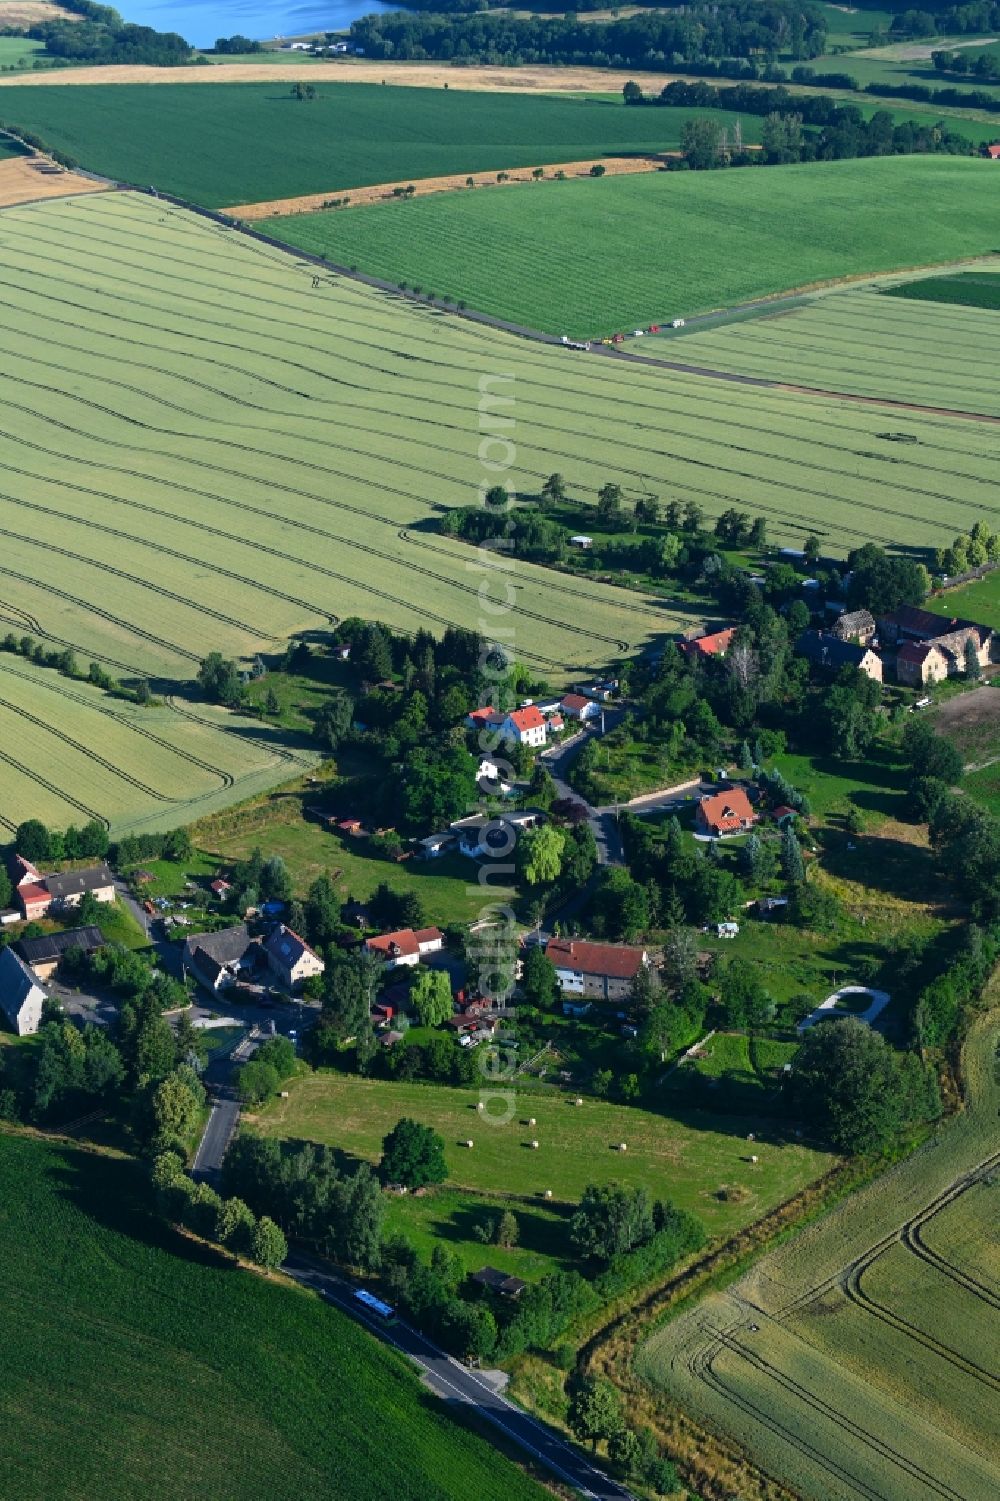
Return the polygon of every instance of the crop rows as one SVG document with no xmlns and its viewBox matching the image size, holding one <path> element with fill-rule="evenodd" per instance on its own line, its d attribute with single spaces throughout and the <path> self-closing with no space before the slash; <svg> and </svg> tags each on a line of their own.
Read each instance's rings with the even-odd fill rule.
<svg viewBox="0 0 1000 1501">
<path fill-rule="evenodd" d="M 111 828 L 170 827 L 259 789 L 296 765 L 290 755 L 247 733 L 249 727 L 208 710 L 196 718 L 183 715 L 171 707 L 142 709 L 115 702 L 87 683 L 71 681 L 7 653 L 0 654 L 0 822 L 11 829 L 30 812 L 56 826 L 97 818 Z"/>
<path fill-rule="evenodd" d="M 996 1121 L 1000 1084 L 994 1073 L 997 1012 L 978 1020 L 966 1048 L 970 1107 L 921 1152 L 768 1257 L 728 1292 L 712 1297 L 652 1338 L 639 1357 L 645 1378 L 665 1386 L 707 1421 L 739 1439 L 760 1463 L 818 1501 L 988 1501 L 1000 1483 L 1000 1431 L 997 1398 L 1000 1345 L 1000 1285 L 985 1267 L 995 1221 Z"/>
<path fill-rule="evenodd" d="M 892 300 L 867 290 L 823 296 L 804 306 L 690 335 L 671 347 L 671 355 L 725 371 L 916 404 L 1000 416 L 995 374 L 1000 352 L 1000 315 L 942 304 Z"/>
<path fill-rule="evenodd" d="M 609 478 L 638 495 L 699 502 L 710 517 L 732 503 L 767 517 L 775 540 L 792 541 L 815 529 L 839 552 L 863 540 L 940 545 L 981 515 L 995 518 L 992 434 L 940 416 L 892 415 L 921 441 L 900 453 L 878 439 L 887 422 L 881 411 L 765 390 L 750 392 L 660 369 L 620 365 L 531 344 L 326 274 L 175 208 L 133 195 L 104 196 L 7 211 L 0 218 L 0 363 L 0 624 L 133 674 L 187 677 L 209 649 L 245 655 L 348 614 L 381 617 L 401 628 L 492 625 L 480 594 L 506 594 L 506 573 L 483 571 L 476 551 L 426 529 L 443 510 L 476 501 L 480 485 L 500 478 L 526 498 L 555 470 L 585 505 Z M 511 572 L 513 649 L 557 684 L 682 627 L 692 616 L 670 600 L 520 563 Z M 79 735 L 69 722 L 78 707 L 66 698 L 30 764 L 50 767 L 46 809 L 63 788 L 113 822 L 161 819 L 195 799 L 233 796 L 222 782 L 210 792 L 196 767 L 162 785 L 144 772 L 145 790 L 129 784 L 138 762 Z M 201 756 L 235 778 L 278 773 L 273 748 L 244 741 L 254 766 L 237 768 L 216 750 Z M 77 783 L 66 759 L 81 755 L 58 732 L 105 755 Z M 22 771 L 8 763 L 0 778 L 23 803 Z M 218 728 L 187 722 L 187 733 L 216 739 Z M 513 467 L 485 466 L 508 451 Z M 46 733 L 25 721 L 18 737 Z"/>
</svg>

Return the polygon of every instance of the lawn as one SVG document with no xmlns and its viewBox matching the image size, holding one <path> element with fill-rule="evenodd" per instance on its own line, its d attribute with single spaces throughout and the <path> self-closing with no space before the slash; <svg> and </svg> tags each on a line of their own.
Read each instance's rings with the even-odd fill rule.
<svg viewBox="0 0 1000 1501">
<path fill-rule="evenodd" d="M 772 1121 L 755 1113 L 718 1119 L 705 1112 L 663 1114 L 588 1098 L 577 1108 L 572 1095 L 560 1093 L 524 1093 L 512 1102 L 515 1112 L 509 1124 L 493 1124 L 476 1109 L 478 1092 L 433 1085 L 368 1080 L 321 1070 L 289 1084 L 289 1099 L 274 1101 L 252 1124 L 265 1134 L 325 1142 L 361 1159 L 378 1160 L 384 1135 L 405 1115 L 435 1128 L 444 1136 L 450 1188 L 522 1195 L 538 1204 L 550 1188 L 556 1206 L 575 1203 L 588 1183 L 617 1180 L 640 1186 L 698 1214 L 712 1234 L 725 1234 L 753 1220 L 821 1174 L 831 1158 L 783 1137 Z M 760 1162 L 752 1168 L 746 1160 L 746 1133 L 751 1130 L 758 1134 Z M 748 1191 L 738 1204 L 718 1198 L 718 1189 L 737 1182 Z M 616 1150 L 620 1141 L 627 1141 L 627 1153 Z M 541 1142 L 537 1151 L 530 1148 L 532 1138 Z M 463 1145 L 471 1137 L 473 1150 Z"/>
<path fill-rule="evenodd" d="M 688 1414 L 724 1435 L 775 1478 L 809 1501 L 855 1501 L 859 1495 L 918 1501 L 934 1496 L 960 1501 L 991 1501 L 1000 1486 L 1000 1424 L 995 1394 L 1000 1338 L 996 1291 L 997 1180 L 983 1169 L 995 1153 L 1000 1083 L 995 1067 L 999 1012 L 978 1018 L 966 1043 L 967 1104 L 924 1148 L 765 1257 L 727 1291 L 713 1294 L 658 1329 L 637 1354 L 636 1370 L 653 1388 L 663 1388 Z"/>
<path fill-rule="evenodd" d="M 95 172 L 139 186 L 150 184 L 205 206 L 218 207 L 458 173 L 469 173 L 678 148 L 683 124 L 693 110 L 628 110 L 621 101 L 356 84 L 319 83 L 314 102 L 293 100 L 287 81 L 260 84 L 208 82 L 156 89 L 141 85 L 34 86 L 0 98 L 0 120 L 25 128 Z M 743 121 L 745 140 L 759 139 L 760 121 Z"/>
<path fill-rule="evenodd" d="M 765 180 L 755 171 L 661 174 L 513 186 L 498 192 L 475 191 L 268 221 L 268 230 L 331 260 L 447 293 L 487 312 L 554 333 L 588 337 L 695 313 L 812 283 L 992 252 L 997 249 L 996 213 L 986 187 L 993 164 L 976 159 L 909 156 L 768 168 Z M 588 251 L 569 278 L 564 270 L 582 244 Z M 924 206 L 916 218 L 911 209 L 915 199 Z"/>
<path fill-rule="evenodd" d="M 1000 630 L 1000 569 L 985 575 L 982 579 L 940 592 L 927 601 L 926 607 L 930 610 L 948 617 L 960 616 L 988 626 L 995 630 Z"/>
<path fill-rule="evenodd" d="M 474 922 L 488 902 L 506 902 L 513 896 L 513 889 L 491 883 L 488 891 L 478 885 L 476 864 L 456 854 L 431 861 L 412 859 L 401 863 L 375 858 L 364 853 L 364 841 L 331 831 L 317 821 L 307 821 L 299 815 L 299 798 L 281 795 L 276 801 L 261 803 L 233 818 L 224 815 L 196 826 L 192 835 L 203 856 L 203 869 L 217 868 L 247 857 L 258 844 L 269 855 L 278 854 L 285 860 L 297 895 L 302 897 L 319 874 L 330 875 L 340 899 L 365 901 L 382 881 L 400 893 L 416 893 L 430 921 L 440 925 Z"/>
<path fill-rule="evenodd" d="M 385 1234 L 402 1233 L 427 1261 L 436 1245 L 443 1244 L 460 1259 L 464 1270 L 472 1273 L 488 1263 L 512 1275 L 535 1280 L 554 1270 L 580 1270 L 568 1238 L 569 1206 L 527 1202 L 444 1187 L 433 1189 L 421 1196 L 390 1196 L 386 1203 Z M 497 1220 L 506 1207 L 514 1211 L 518 1224 L 518 1246 L 508 1249 L 482 1242 L 475 1235 L 476 1228 Z"/>
<path fill-rule="evenodd" d="M 218 1501 L 294 1501 L 326 1494 L 353 1501 L 541 1501 L 543 1492 L 488 1444 L 451 1421 L 444 1406 L 428 1396 L 409 1365 L 314 1296 L 247 1272 L 168 1229 L 150 1213 L 144 1170 L 130 1161 L 65 1149 L 36 1140 L 0 1137 L 0 1244 L 13 1288 L 5 1306 L 4 1413 L 17 1442 L 0 1446 L 0 1494 L 26 1501 L 67 1501 L 100 1496 L 103 1501 L 172 1501 L 197 1494 Z"/>
</svg>

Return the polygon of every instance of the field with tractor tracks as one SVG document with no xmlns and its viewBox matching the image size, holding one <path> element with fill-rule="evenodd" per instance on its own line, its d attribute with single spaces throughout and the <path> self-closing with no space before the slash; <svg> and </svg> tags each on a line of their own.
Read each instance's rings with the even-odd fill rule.
<svg viewBox="0 0 1000 1501">
<path fill-rule="evenodd" d="M 492 628 L 487 602 L 513 601 L 514 655 L 558 685 L 697 623 L 697 612 L 673 598 L 519 562 L 509 578 L 462 543 L 436 534 L 434 520 L 450 507 L 473 504 L 498 477 L 527 502 L 554 470 L 563 474 L 570 496 L 592 506 L 606 481 L 621 483 L 627 503 L 647 494 L 698 503 L 709 518 L 734 504 L 766 517 L 773 541 L 798 544 L 813 530 L 835 554 L 868 540 L 933 549 L 983 517 L 997 525 L 994 430 L 956 420 L 746 385 L 543 346 L 324 270 L 181 209 L 133 193 L 96 195 L 5 210 L 0 218 L 0 594 L 0 627 L 102 663 L 120 677 L 150 677 L 157 695 L 169 696 L 212 649 L 240 658 L 281 648 L 291 632 L 324 630 L 347 614 L 379 618 L 400 629 Z M 112 822 L 163 812 L 157 799 L 126 809 L 95 787 L 95 808 Z M 0 810 L 38 811 L 21 784 L 5 792 L 0 772 Z M 890 425 L 919 440 L 905 446 L 882 441 Z M 250 753 L 254 735 L 229 738 Z M 187 795 L 208 791 L 199 773 Z M 48 760 L 39 742 L 30 764 Z M 181 796 L 170 779 L 158 791 Z"/>
<path fill-rule="evenodd" d="M 711 1295 L 656 1332 L 638 1354 L 638 1371 L 708 1427 L 737 1442 L 762 1468 L 814 1501 L 990 1501 L 1000 1490 L 1000 1269 L 995 1230 L 1000 1210 L 1000 1154 L 998 1138 L 1000 1011 L 994 1010 L 971 1028 L 965 1051 L 966 1107 L 912 1157 L 761 1261 L 726 1292 Z M 991 999 L 1000 1001 L 1000 985 L 994 980 Z"/>
<path fill-rule="evenodd" d="M 915 279 L 896 289 L 910 294 L 906 299 L 887 294 L 877 285 L 826 294 L 788 307 L 778 305 L 751 318 L 654 342 L 668 356 L 740 375 L 773 378 L 777 370 L 785 383 L 1000 417 L 1000 395 L 994 375 L 1000 358 L 1000 311 L 991 306 L 965 306 L 917 299 L 922 280 Z M 986 295 L 995 288 L 997 260 L 989 270 L 969 271 L 956 279 L 964 286 L 982 282 Z M 980 448 L 981 428 L 972 447 Z M 944 278 L 928 278 L 934 287 Z"/>
<path fill-rule="evenodd" d="M 312 752 L 289 749 L 275 742 L 266 728 L 207 705 L 194 706 L 171 698 L 145 708 L 110 696 L 88 682 L 70 679 L 7 652 L 0 653 L 0 841 L 30 813 L 56 829 L 98 818 L 116 832 L 172 828 L 257 793 L 303 770 L 316 759 Z M 0 625 L 9 617 L 0 606 Z"/>
</svg>

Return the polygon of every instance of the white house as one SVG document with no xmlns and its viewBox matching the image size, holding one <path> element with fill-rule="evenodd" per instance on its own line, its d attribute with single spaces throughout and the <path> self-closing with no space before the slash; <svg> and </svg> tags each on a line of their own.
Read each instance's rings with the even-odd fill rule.
<svg viewBox="0 0 1000 1501">
<path fill-rule="evenodd" d="M 42 1008 L 48 994 L 37 981 L 29 966 L 8 946 L 0 951 L 0 1008 L 19 1037 L 36 1033 L 41 1025 Z"/>
<path fill-rule="evenodd" d="M 601 705 L 592 699 L 580 694 L 568 694 L 562 699 L 560 707 L 563 714 L 568 717 L 583 722 L 596 718 L 601 714 Z"/>
<path fill-rule="evenodd" d="M 538 706 L 533 704 L 507 714 L 504 719 L 499 732 L 502 739 L 522 746 L 541 747 L 546 743 L 546 722 Z"/>
<path fill-rule="evenodd" d="M 421 930 L 404 929 L 367 939 L 365 943 L 365 950 L 385 960 L 388 968 L 417 965 L 422 957 L 442 950 L 444 943 L 444 934 L 435 927 Z"/>
<path fill-rule="evenodd" d="M 283 984 L 290 989 L 296 988 L 310 978 L 323 974 L 325 967 L 324 962 L 299 935 L 283 924 L 278 924 L 264 941 L 263 947 L 269 966 Z"/>
</svg>

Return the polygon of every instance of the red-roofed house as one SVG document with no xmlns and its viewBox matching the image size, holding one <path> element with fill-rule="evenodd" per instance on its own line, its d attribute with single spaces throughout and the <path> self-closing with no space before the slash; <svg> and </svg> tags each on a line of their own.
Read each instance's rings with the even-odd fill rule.
<svg viewBox="0 0 1000 1501">
<path fill-rule="evenodd" d="M 773 820 L 779 827 L 783 827 L 794 821 L 796 814 L 796 810 L 787 805 L 782 805 L 775 807 L 772 811 L 771 816 Z"/>
<path fill-rule="evenodd" d="M 598 717 L 601 712 L 600 705 L 595 701 L 580 694 L 568 694 L 561 700 L 560 707 L 565 716 L 583 722 Z"/>
<path fill-rule="evenodd" d="M 637 947 L 553 938 L 546 945 L 545 954 L 555 967 L 557 979 L 563 994 L 587 996 L 608 1001 L 626 999 L 632 983 L 640 971 L 649 961 L 645 950 Z"/>
<path fill-rule="evenodd" d="M 491 707 L 484 706 L 472 710 L 466 717 L 465 724 L 468 728 L 477 729 L 495 727 L 503 723 L 503 716 L 496 710 Z"/>
<path fill-rule="evenodd" d="M 987 156 L 991 159 L 996 160 L 1000 160 L 1000 144 L 991 144 L 987 146 Z"/>
<path fill-rule="evenodd" d="M 546 722 L 537 705 L 531 705 L 507 714 L 500 729 L 501 738 L 519 745 L 536 747 L 545 745 L 546 739 Z"/>
<path fill-rule="evenodd" d="M 715 836 L 742 832 L 752 827 L 758 817 L 751 804 L 747 794 L 742 788 L 734 788 L 727 791 L 704 797 L 698 805 L 696 819 L 699 829 Z"/>
<path fill-rule="evenodd" d="M 691 660 L 720 656 L 724 656 L 728 650 L 735 633 L 735 626 L 679 643 L 681 651 Z"/>
<path fill-rule="evenodd" d="M 33 921 L 46 915 L 54 899 L 46 886 L 34 882 L 26 881 L 17 888 L 16 896 L 22 907 L 26 921 Z"/>
<path fill-rule="evenodd" d="M 385 960 L 388 968 L 415 965 L 427 954 L 440 951 L 444 944 L 444 935 L 436 927 L 419 930 L 404 929 L 367 939 L 365 943 L 365 950 Z"/>
</svg>

